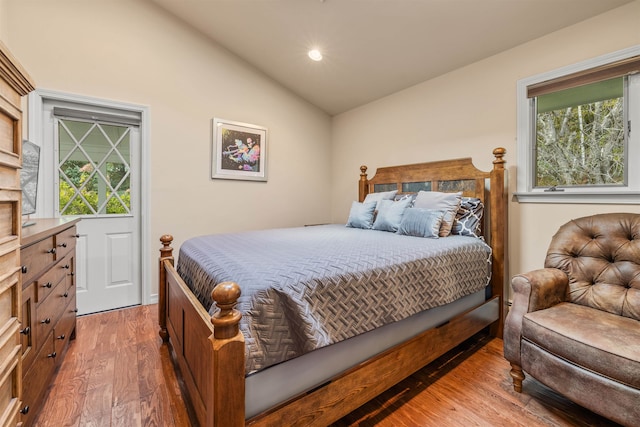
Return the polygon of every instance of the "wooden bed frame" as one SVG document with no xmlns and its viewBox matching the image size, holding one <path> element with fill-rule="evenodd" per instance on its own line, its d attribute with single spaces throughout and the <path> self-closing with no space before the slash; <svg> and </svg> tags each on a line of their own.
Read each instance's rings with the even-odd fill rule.
<svg viewBox="0 0 640 427">
<path fill-rule="evenodd" d="M 495 148 L 493 169 L 488 173 L 475 168 L 470 158 L 379 168 L 373 178 L 368 179 L 366 166 L 362 166 L 359 184 L 359 200 L 363 201 L 368 193 L 393 188 L 403 193 L 403 183 L 427 182 L 431 191 L 463 191 L 464 195 L 483 199 L 486 208 L 483 232 L 492 249 L 491 298 L 479 306 L 453 318 L 444 324 L 424 332 L 332 378 L 321 386 L 302 394 L 250 419 L 245 419 L 245 340 L 239 329 L 241 313 L 234 309 L 241 288 L 233 282 L 220 283 L 211 294 L 221 311 L 212 318 L 175 271 L 171 235 L 161 236 L 159 291 L 159 315 L 160 337 L 169 344 L 199 424 L 203 426 L 326 426 L 339 419 L 488 326 L 494 336 L 502 337 L 506 288 L 507 196 L 504 148 Z"/>
</svg>

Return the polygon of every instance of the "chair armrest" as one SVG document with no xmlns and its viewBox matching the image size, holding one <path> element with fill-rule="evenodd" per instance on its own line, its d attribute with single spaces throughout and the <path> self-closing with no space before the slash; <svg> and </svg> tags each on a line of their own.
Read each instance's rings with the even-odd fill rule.
<svg viewBox="0 0 640 427">
<path fill-rule="evenodd" d="M 568 277 L 565 273 L 558 269 L 552 268 L 545 268 L 514 276 L 512 280 L 513 296 L 512 305 L 506 318 L 504 332 L 504 354 L 506 359 L 520 366 L 520 346 L 523 316 L 527 313 L 551 307 L 567 299 Z"/>
<path fill-rule="evenodd" d="M 514 276 L 512 280 L 512 286 L 514 293 L 512 307 L 518 304 L 526 304 L 527 312 L 531 312 L 548 308 L 567 300 L 568 284 L 568 275 L 559 269 L 551 268 L 544 268 L 525 273 Z M 517 296 L 527 297 L 527 299 L 521 298 Z"/>
</svg>

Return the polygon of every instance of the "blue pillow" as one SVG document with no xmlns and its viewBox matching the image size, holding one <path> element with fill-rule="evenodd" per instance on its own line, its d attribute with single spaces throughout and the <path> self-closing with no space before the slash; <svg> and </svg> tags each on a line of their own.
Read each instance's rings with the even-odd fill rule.
<svg viewBox="0 0 640 427">
<path fill-rule="evenodd" d="M 421 237 L 438 238 L 442 220 L 446 211 L 440 210 L 417 208 L 406 209 L 398 230 L 398 234 Z"/>
<path fill-rule="evenodd" d="M 447 237 L 451 232 L 457 212 L 461 204 L 462 192 L 453 193 L 449 193 L 426 191 L 419 191 L 414 202 L 414 207 L 427 209 L 444 210 L 445 212 L 441 224 L 441 228 L 439 234 L 440 237 Z"/>
<path fill-rule="evenodd" d="M 373 225 L 374 210 L 376 209 L 377 201 L 360 203 L 355 201 L 352 204 L 348 220 L 346 226 L 349 227 L 356 228 L 371 229 Z"/>
<path fill-rule="evenodd" d="M 412 201 L 409 197 L 398 201 L 388 200 L 382 200 L 378 201 L 377 209 L 377 213 L 373 227 L 374 230 L 396 232 L 399 227 L 405 211 Z"/>
<path fill-rule="evenodd" d="M 367 194 L 364 200 L 364 202 L 370 202 L 374 201 L 378 202 L 382 200 L 393 200 L 396 194 L 397 194 L 397 190 L 393 190 L 391 191 L 383 192 L 371 193 Z"/>
</svg>

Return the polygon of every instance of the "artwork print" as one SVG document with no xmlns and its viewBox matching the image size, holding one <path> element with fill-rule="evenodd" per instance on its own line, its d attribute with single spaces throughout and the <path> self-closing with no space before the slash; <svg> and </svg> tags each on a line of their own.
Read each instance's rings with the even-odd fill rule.
<svg viewBox="0 0 640 427">
<path fill-rule="evenodd" d="M 220 119 L 213 119 L 213 140 L 212 179 L 233 179 L 266 181 L 266 159 L 267 131 L 265 127 Z"/>
</svg>

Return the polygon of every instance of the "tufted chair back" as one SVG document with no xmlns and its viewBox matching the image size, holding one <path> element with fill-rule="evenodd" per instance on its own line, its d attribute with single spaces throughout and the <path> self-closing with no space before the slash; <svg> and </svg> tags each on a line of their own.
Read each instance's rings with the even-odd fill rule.
<svg viewBox="0 0 640 427">
<path fill-rule="evenodd" d="M 563 225 L 553 237 L 545 261 L 545 267 L 561 269 L 569 278 L 568 301 L 627 317 L 640 320 L 640 214 L 624 213 L 606 213 L 575 219 Z"/>
</svg>

